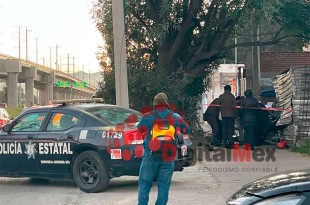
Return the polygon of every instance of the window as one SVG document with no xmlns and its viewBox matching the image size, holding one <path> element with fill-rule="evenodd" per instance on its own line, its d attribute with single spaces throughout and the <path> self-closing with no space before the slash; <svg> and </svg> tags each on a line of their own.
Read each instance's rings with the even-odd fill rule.
<svg viewBox="0 0 310 205">
<path fill-rule="evenodd" d="M 49 122 L 47 127 L 47 131 L 62 131 L 67 130 L 77 125 L 80 121 L 76 118 L 68 114 L 60 113 L 53 113 L 53 114 Z"/>
<path fill-rule="evenodd" d="M 131 116 L 135 116 L 136 120 L 135 121 L 137 122 L 141 120 L 141 115 L 139 112 L 129 109 L 122 108 L 116 107 L 110 107 L 102 108 L 104 107 L 100 107 L 98 108 L 85 110 L 95 116 L 104 120 L 110 124 L 112 125 L 116 125 L 120 123 L 126 123 Z"/>
<path fill-rule="evenodd" d="M 16 121 L 16 124 L 13 126 L 12 131 L 39 131 L 44 120 L 46 115 L 46 112 L 41 112 L 39 113 L 31 113 L 27 114 Z"/>
</svg>

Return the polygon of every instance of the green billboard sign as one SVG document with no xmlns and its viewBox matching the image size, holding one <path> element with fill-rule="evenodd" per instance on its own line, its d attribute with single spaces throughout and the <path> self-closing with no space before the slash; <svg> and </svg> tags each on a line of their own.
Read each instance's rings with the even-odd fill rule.
<svg viewBox="0 0 310 205">
<path fill-rule="evenodd" d="M 56 87 L 71 87 L 71 82 L 65 81 L 57 81 L 56 83 Z"/>
<path fill-rule="evenodd" d="M 74 82 L 73 85 L 73 87 L 84 88 L 88 87 L 87 86 L 87 83 L 85 82 Z"/>
</svg>

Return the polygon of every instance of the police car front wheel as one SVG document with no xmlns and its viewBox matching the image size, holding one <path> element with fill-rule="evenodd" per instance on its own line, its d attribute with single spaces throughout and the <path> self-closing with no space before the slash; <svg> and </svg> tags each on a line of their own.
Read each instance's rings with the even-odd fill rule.
<svg viewBox="0 0 310 205">
<path fill-rule="evenodd" d="M 108 186 L 110 179 L 106 168 L 100 156 L 97 152 L 93 151 L 86 151 L 78 155 L 74 163 L 73 170 L 73 175 L 75 183 L 76 183 L 81 190 L 85 192 L 92 193 L 102 191 Z"/>
</svg>

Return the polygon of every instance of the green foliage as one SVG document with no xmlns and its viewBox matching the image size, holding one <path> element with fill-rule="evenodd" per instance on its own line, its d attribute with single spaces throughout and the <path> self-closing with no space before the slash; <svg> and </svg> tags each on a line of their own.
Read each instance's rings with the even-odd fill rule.
<svg viewBox="0 0 310 205">
<path fill-rule="evenodd" d="M 295 146 L 290 149 L 294 152 L 306 154 L 310 155 L 310 140 L 305 140 L 303 144 L 300 146 Z"/>
<path fill-rule="evenodd" d="M 11 117 L 15 117 L 15 118 L 20 115 L 22 111 L 24 108 L 23 106 L 19 106 L 21 107 L 13 108 L 7 108 L 7 111 Z"/>
<path fill-rule="evenodd" d="M 267 46 L 280 43 L 289 38 L 299 39 L 299 46 L 310 41 L 309 19 L 309 3 L 301 0 L 214 0 L 210 1 L 198 0 L 125 0 L 125 23 L 127 64 L 128 74 L 130 106 L 138 110 L 146 106 L 151 106 L 154 95 L 161 91 L 166 92 L 171 102 L 184 110 L 188 118 L 194 120 L 203 93 L 210 88 L 208 77 L 222 58 L 230 53 L 233 48 L 238 46 L 247 47 L 254 45 Z M 98 57 L 103 62 L 105 82 L 101 84 L 103 96 L 107 102 L 115 102 L 114 85 L 113 58 L 113 32 L 111 0 L 99 0 L 98 4 L 94 5 L 93 14 L 98 27 L 105 41 L 106 46 Z M 252 42 L 252 27 L 257 24 L 263 28 L 270 28 L 270 32 L 262 32 L 261 40 L 257 42 Z M 232 40 L 236 37 L 242 39 L 236 46 Z"/>
<path fill-rule="evenodd" d="M 7 103 L 7 86 L 5 85 L 1 88 L 0 93 L 0 103 Z"/>
</svg>

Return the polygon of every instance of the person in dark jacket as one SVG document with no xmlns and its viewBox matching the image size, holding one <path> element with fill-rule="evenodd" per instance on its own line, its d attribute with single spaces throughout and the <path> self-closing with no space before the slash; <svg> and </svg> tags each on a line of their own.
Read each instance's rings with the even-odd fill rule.
<svg viewBox="0 0 310 205">
<path fill-rule="evenodd" d="M 218 118 L 220 110 L 219 102 L 219 98 L 215 98 L 208 107 L 203 116 L 203 120 L 209 122 L 207 123 L 211 126 L 212 132 L 212 136 L 211 145 L 216 146 L 222 146 L 222 123 Z"/>
<path fill-rule="evenodd" d="M 254 150 L 254 143 L 255 129 L 255 125 L 257 122 L 257 116 L 258 108 L 260 107 L 259 103 L 257 99 L 253 97 L 252 91 L 251 89 L 247 89 L 244 93 L 244 94 L 246 98 L 241 100 L 240 107 L 241 121 L 243 124 L 244 131 L 245 145 L 246 146 L 250 145 L 251 150 Z"/>
<path fill-rule="evenodd" d="M 233 139 L 232 137 L 234 132 L 234 128 L 236 113 L 236 104 L 237 106 L 236 100 L 234 96 L 231 92 L 231 86 L 229 85 L 225 85 L 223 94 L 219 96 L 219 102 L 222 121 L 222 125 L 223 143 L 223 147 L 225 147 L 232 148 L 233 144 Z"/>
<path fill-rule="evenodd" d="M 238 114 L 236 118 L 236 127 L 238 128 L 239 136 L 238 135 L 239 144 L 242 145 L 244 144 L 244 133 L 242 120 L 240 114 L 240 109 L 236 110 L 238 111 L 237 114 Z M 237 96 L 236 98 L 237 106 L 240 106 L 241 100 L 245 98 L 244 96 Z"/>
<path fill-rule="evenodd" d="M 254 143 L 254 146 L 258 146 L 263 144 L 266 138 L 268 133 L 266 127 L 268 127 L 268 123 L 272 123 L 270 117 L 269 119 L 270 114 L 268 110 L 261 109 L 266 107 L 263 103 L 259 101 L 259 107 L 262 108 L 258 110 L 257 113 L 257 123 L 255 127 Z"/>
</svg>

